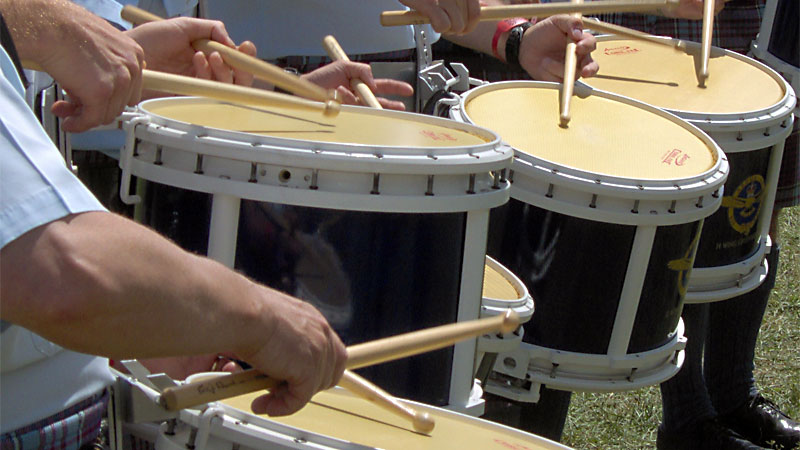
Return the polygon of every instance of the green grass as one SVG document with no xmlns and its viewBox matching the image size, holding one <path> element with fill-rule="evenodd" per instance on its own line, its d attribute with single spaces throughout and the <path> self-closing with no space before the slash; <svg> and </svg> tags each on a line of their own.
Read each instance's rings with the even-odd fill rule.
<svg viewBox="0 0 800 450">
<path fill-rule="evenodd" d="M 764 395 L 774 401 L 785 412 L 795 419 L 800 418 L 800 206 L 783 210 L 780 220 L 782 248 L 775 287 L 771 295 L 762 325 L 756 350 L 755 373 L 756 382 Z M 655 448 L 656 429 L 661 419 L 661 399 L 658 387 L 654 386 L 636 391 L 604 394 L 578 393 L 574 395 L 562 441 L 566 445 L 578 449 L 634 449 Z"/>
</svg>

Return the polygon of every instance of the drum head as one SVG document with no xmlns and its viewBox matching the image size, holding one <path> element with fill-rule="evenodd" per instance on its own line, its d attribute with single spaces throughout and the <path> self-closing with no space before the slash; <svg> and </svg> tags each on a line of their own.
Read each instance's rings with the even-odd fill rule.
<svg viewBox="0 0 800 450">
<path fill-rule="evenodd" d="M 279 140 L 299 140 L 305 142 L 336 143 L 349 143 L 355 152 L 358 146 L 365 146 L 372 152 L 375 147 L 430 148 L 464 147 L 487 144 L 496 138 L 483 130 L 461 126 L 442 119 L 406 113 L 355 107 L 344 107 L 336 117 L 327 117 L 316 111 L 231 104 L 212 100 L 192 98 L 150 100 L 139 106 L 142 110 L 161 120 L 202 126 L 207 128 L 273 137 Z"/>
<path fill-rule="evenodd" d="M 591 54 L 600 67 L 599 75 L 582 80 L 587 84 L 595 88 L 612 92 L 672 111 L 682 111 L 712 114 L 741 114 L 768 109 L 780 103 L 786 94 L 785 85 L 775 73 L 753 60 L 733 52 L 713 47 L 708 63 L 709 77 L 704 88 L 699 86 L 696 71 L 700 63 L 700 46 L 689 43 L 687 51 L 677 50 L 666 46 L 640 40 L 629 40 L 608 36 L 598 38 L 597 49 Z"/>
<path fill-rule="evenodd" d="M 482 295 L 485 298 L 509 301 L 517 300 L 523 297 L 523 293 L 520 293 L 509 279 L 496 268 L 486 263 L 484 271 L 484 279 Z"/>
<path fill-rule="evenodd" d="M 717 161 L 717 151 L 713 145 L 700 137 L 701 132 L 676 117 L 618 96 L 598 92 L 576 85 L 576 94 L 571 101 L 571 120 L 567 129 L 559 126 L 559 85 L 551 83 L 491 83 L 468 92 L 464 102 L 464 110 L 469 122 L 493 130 L 517 151 L 566 167 L 613 177 L 640 180 L 675 180 L 695 177 L 712 169 Z"/>
<path fill-rule="evenodd" d="M 561 445 L 536 436 L 490 422 L 436 408 L 412 404 L 413 407 L 428 412 L 435 421 L 435 427 L 429 435 L 415 432 L 409 420 L 387 411 L 371 402 L 337 389 L 318 393 L 301 411 L 292 415 L 270 419 L 290 426 L 350 442 L 388 450 L 395 449 L 435 450 L 448 449 L 472 449 L 497 450 L 514 448 L 523 449 L 567 449 Z M 226 404 L 243 411 L 250 411 L 250 404 L 257 394 L 250 394 L 222 401 Z"/>
</svg>

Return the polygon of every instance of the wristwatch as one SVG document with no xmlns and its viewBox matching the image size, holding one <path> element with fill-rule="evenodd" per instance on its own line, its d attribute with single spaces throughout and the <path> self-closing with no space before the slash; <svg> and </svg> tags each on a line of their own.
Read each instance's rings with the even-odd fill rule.
<svg viewBox="0 0 800 450">
<path fill-rule="evenodd" d="M 524 22 L 511 28 L 509 35 L 506 42 L 505 53 L 506 59 L 506 63 L 510 66 L 518 70 L 523 70 L 519 62 L 519 54 L 521 41 L 525 31 L 533 25 L 531 22 Z"/>
</svg>

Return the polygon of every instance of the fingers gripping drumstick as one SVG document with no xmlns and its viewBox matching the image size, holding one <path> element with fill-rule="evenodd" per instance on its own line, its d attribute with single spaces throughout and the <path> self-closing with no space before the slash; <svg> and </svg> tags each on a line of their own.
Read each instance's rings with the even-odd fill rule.
<svg viewBox="0 0 800 450">
<path fill-rule="evenodd" d="M 329 90 L 289 73 L 278 67 L 218 42 L 207 39 L 199 39 L 192 42 L 192 46 L 197 50 L 207 53 L 218 52 L 225 62 L 232 67 L 252 74 L 257 78 L 261 79 L 301 97 L 324 102 L 331 100 L 337 100 L 335 90 Z M 158 21 L 163 19 L 151 13 L 127 4 L 122 10 L 121 15 L 123 19 L 137 25 L 149 22 Z"/>
<path fill-rule="evenodd" d="M 351 88 L 356 91 L 356 92 L 361 99 L 367 106 L 379 109 L 383 108 L 375 96 L 366 84 L 361 80 L 357 78 L 350 79 Z M 349 61 L 348 57 L 341 47 L 336 39 L 333 36 L 329 35 L 323 39 L 323 46 L 331 59 L 335 61 L 341 60 L 344 61 Z"/>
<path fill-rule="evenodd" d="M 346 365 L 347 369 L 355 369 L 398 359 L 447 347 L 457 342 L 487 333 L 499 331 L 505 333 L 512 331 L 518 327 L 520 322 L 519 314 L 509 309 L 504 315 L 445 325 L 376 340 L 347 347 L 348 359 Z M 272 379 L 252 368 L 244 371 L 219 377 L 212 380 L 189 383 L 165 389 L 159 400 L 166 409 L 173 411 L 277 386 L 281 381 Z"/>
</svg>

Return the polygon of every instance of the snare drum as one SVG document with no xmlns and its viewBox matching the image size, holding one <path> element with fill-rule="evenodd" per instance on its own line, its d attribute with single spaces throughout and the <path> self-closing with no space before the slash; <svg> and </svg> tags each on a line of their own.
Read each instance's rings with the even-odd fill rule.
<svg viewBox="0 0 800 450">
<path fill-rule="evenodd" d="M 471 125 L 408 113 L 345 106 L 337 117 L 329 118 L 318 113 L 289 109 L 248 107 L 195 98 L 170 98 L 143 102 L 138 117 L 123 124 L 128 136 L 122 159 L 124 197 L 133 174 L 146 182 L 139 183 L 137 218 L 188 249 L 211 256 L 257 280 L 316 305 L 347 345 L 479 316 L 489 209 L 507 202 L 510 187 L 498 174 L 509 165 L 513 153 L 494 133 Z M 472 394 L 476 340 L 455 347 L 365 369 L 359 372 L 394 395 L 457 409 L 483 406 Z"/>
<path fill-rule="evenodd" d="M 377 448 L 389 450 L 460 449 L 504 450 L 511 449 L 568 449 L 563 445 L 511 428 L 446 410 L 404 400 L 407 405 L 429 414 L 435 420 L 435 428 L 427 435 L 416 432 L 409 422 L 364 399 L 356 397 L 340 388 L 318 393 L 300 412 L 285 417 L 269 418 L 250 413 L 250 404 L 257 394 L 250 394 L 211 404 L 203 410 L 193 409 L 182 410 L 176 426 L 169 429 L 167 424 L 162 425 L 155 447 L 158 450 L 184 450 L 188 448 L 208 450 L 237 448 L 241 450 L 254 449 L 370 449 Z"/>
<path fill-rule="evenodd" d="M 478 338 L 478 352 L 476 360 L 480 362 L 477 369 L 476 376 L 484 386 L 494 364 L 498 353 L 513 351 L 520 346 L 524 332 L 524 323 L 529 321 L 534 311 L 534 302 L 528 290 L 518 277 L 491 257 L 487 255 L 483 281 L 483 296 L 481 305 L 481 317 L 490 317 L 503 314 L 510 309 L 516 311 L 520 318 L 520 326 L 515 330 L 506 334 L 499 333 L 483 335 Z"/>
<path fill-rule="evenodd" d="M 495 130 L 517 152 L 511 169 L 512 200 L 491 212 L 488 253 L 516 274 L 531 291 L 536 303 L 536 313 L 526 325 L 521 348 L 499 355 L 494 371 L 520 383 L 488 383 L 486 391 L 522 401 L 537 401 L 539 384 L 565 390 L 611 391 L 633 389 L 663 381 L 679 371 L 685 343 L 680 318 L 685 290 L 703 220 L 720 206 L 721 190 L 729 166 L 716 144 L 699 129 L 662 110 L 629 99 L 576 84 L 571 106 L 573 116 L 568 128 L 558 127 L 559 84 L 536 82 L 507 82 L 482 85 L 463 94 L 450 112 L 452 117 Z"/>
<path fill-rule="evenodd" d="M 598 46 L 592 57 L 603 67 L 597 76 L 584 81 L 592 87 L 616 93 L 668 110 L 705 131 L 715 140 L 730 160 L 731 173 L 725 186 L 725 193 L 720 210 L 705 222 L 686 299 L 689 303 L 722 300 L 746 293 L 762 283 L 767 271 L 763 256 L 767 250 L 767 237 L 784 142 L 792 128 L 792 112 L 796 102 L 795 94 L 786 81 L 771 69 L 755 60 L 727 50 L 712 48 L 709 64 L 710 75 L 705 88 L 698 87 L 695 69 L 700 57 L 700 46 L 689 42 L 687 52 L 644 41 L 604 36 L 598 38 Z"/>
</svg>

